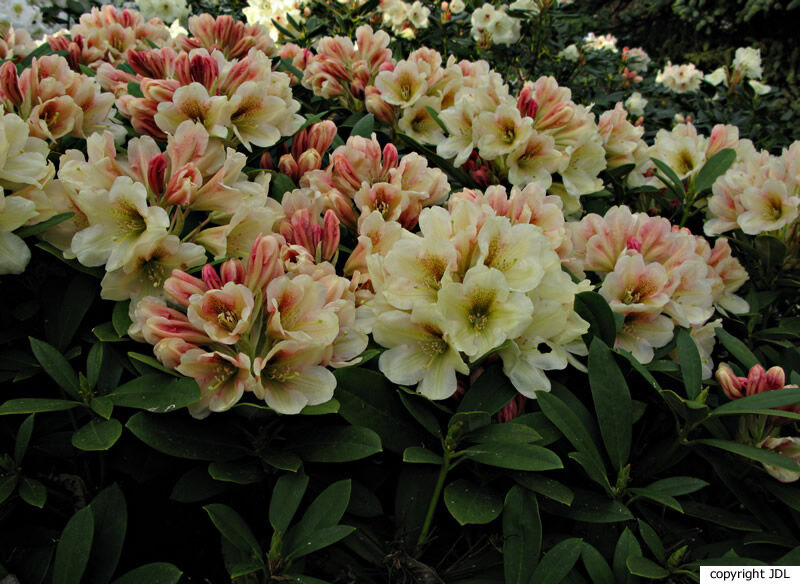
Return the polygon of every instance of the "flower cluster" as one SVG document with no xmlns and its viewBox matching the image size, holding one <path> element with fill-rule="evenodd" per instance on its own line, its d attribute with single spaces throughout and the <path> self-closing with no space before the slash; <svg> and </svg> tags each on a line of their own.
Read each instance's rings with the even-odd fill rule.
<svg viewBox="0 0 800 584">
<path fill-rule="evenodd" d="M 274 44 L 267 28 L 259 24 L 247 24 L 234 20 L 230 15 L 222 15 L 215 18 L 207 13 L 190 17 L 188 21 L 189 30 L 184 34 L 177 35 L 171 44 L 177 49 L 186 52 L 190 52 L 194 49 L 204 49 L 210 52 L 217 50 L 221 52 L 226 59 L 244 59 L 253 48 L 271 57 L 275 50 Z"/>
<path fill-rule="evenodd" d="M 242 11 L 249 24 L 265 27 L 272 39 L 277 40 L 281 33 L 272 21 L 274 21 L 285 30 L 294 33 L 298 32 L 292 21 L 301 24 L 310 13 L 307 7 L 308 0 L 248 0 L 247 5 Z"/>
<path fill-rule="evenodd" d="M 19 61 L 23 59 L 32 51 L 37 47 L 32 38 L 25 28 L 16 29 L 12 26 L 4 26 L 0 23 L 0 60 L 6 60 Z"/>
<path fill-rule="evenodd" d="M 797 245 L 798 211 L 800 204 L 800 142 L 795 142 L 779 156 L 775 156 L 766 151 L 757 152 L 752 148 L 743 156 L 721 177 L 713 184 L 711 196 L 708 201 L 708 211 L 710 218 L 705 225 L 705 234 L 716 235 L 737 229 L 751 235 L 769 232 L 778 235 L 795 249 Z"/>
<path fill-rule="evenodd" d="M 565 265 L 578 277 L 593 271 L 601 280 L 600 293 L 608 302 L 613 311 L 625 317 L 615 344 L 629 351 L 643 364 L 653 360 L 654 349 L 665 346 L 672 338 L 675 326 L 687 327 L 698 343 L 706 376 L 711 374 L 710 352 L 713 347 L 713 329 L 721 325 L 721 321 L 711 321 L 715 304 L 733 312 L 745 312 L 748 307 L 746 302 L 734 294 L 749 278 L 741 264 L 733 257 L 727 240 L 719 238 L 712 249 L 706 240 L 683 229 L 674 228 L 667 219 L 633 212 L 626 205 L 609 209 L 604 216 L 589 214 L 579 222 L 567 224 L 571 235 L 572 250 L 563 255 Z"/>
<path fill-rule="evenodd" d="M 389 26 L 395 34 L 403 38 L 411 39 L 415 38 L 418 30 L 429 28 L 430 9 L 417 0 L 410 4 L 402 0 L 381 0 L 379 7 L 379 11 L 382 15 L 382 19 L 384 26 Z"/>
<path fill-rule="evenodd" d="M 491 3 L 484 3 L 481 7 L 473 11 L 471 18 L 471 34 L 474 40 L 483 46 L 500 45 L 510 45 L 516 42 L 520 37 L 521 24 L 520 20 L 509 15 L 506 11 L 506 6 L 502 5 L 496 8 Z"/>
<path fill-rule="evenodd" d="M 16 113 L 27 122 L 31 135 L 40 138 L 54 141 L 66 136 L 85 138 L 97 131 L 102 131 L 111 127 L 114 101 L 113 96 L 103 92 L 95 80 L 83 74 L 72 71 L 67 60 L 60 56 L 50 55 L 35 59 L 18 77 L 15 65 L 9 61 L 0 66 L 0 102 L 7 111 Z"/>
<path fill-rule="evenodd" d="M 35 219 L 39 221 L 47 218 L 40 217 L 35 204 L 32 200 L 50 180 L 54 173 L 54 168 L 47 160 L 49 149 L 46 142 L 29 134 L 29 126 L 17 115 L 5 112 L 0 104 L 0 274 L 18 274 L 23 272 L 30 259 L 30 252 L 23 240 L 11 231 Z"/>
<path fill-rule="evenodd" d="M 614 53 L 618 53 L 617 44 L 618 40 L 614 35 L 609 34 L 597 36 L 594 32 L 590 32 L 583 40 L 583 46 L 588 49 L 593 50 L 603 50 L 610 51 Z"/>
<path fill-rule="evenodd" d="M 190 414 L 199 418 L 231 408 L 247 393 L 252 393 L 280 414 L 297 414 L 306 406 L 324 403 L 332 398 L 336 380 L 326 366 L 337 367 L 348 365 L 362 353 L 367 344 L 367 335 L 360 330 L 353 296 L 347 279 L 337 276 L 333 265 L 326 262 L 316 263 L 305 249 L 290 245 L 279 235 L 267 235 L 256 238 L 246 264 L 238 259 L 226 260 L 217 271 L 211 264 L 203 266 L 201 279 L 176 269 L 165 283 L 167 298 L 176 308 L 169 307 L 161 297 L 146 297 L 136 304 L 129 333 L 134 338 L 154 345 L 154 352 L 163 365 L 196 380 L 203 397 L 189 407 Z"/>
<path fill-rule="evenodd" d="M 536 390 L 549 390 L 550 383 L 543 371 L 566 368 L 572 353 L 586 354 L 580 337 L 589 327 L 573 310 L 574 294 L 589 287 L 588 281 L 575 285 L 561 268 L 554 244 L 564 233 L 560 198 L 546 195 L 541 187 L 533 183 L 521 191 L 514 187 L 509 195 L 503 187 L 494 187 L 486 192 L 468 191 L 452 195 L 447 208 L 435 207 L 423 210 L 419 217 L 420 233 L 414 234 L 377 216 L 367 216 L 359 227 L 364 236 L 358 240 L 365 258 L 374 295 L 366 303 L 376 316 L 372 332 L 376 341 L 388 349 L 379 358 L 380 369 L 392 382 L 409 385 L 419 383 L 418 391 L 435 400 L 450 397 L 457 389 L 456 373 L 467 374 L 470 364 L 497 348 L 506 374 L 520 393 L 533 398 Z M 384 238 L 366 232 L 377 226 Z M 383 243 L 387 236 L 393 240 L 389 247 Z"/>
<path fill-rule="evenodd" d="M 764 84 L 759 81 L 762 77 L 762 69 L 760 49 L 748 47 L 741 47 L 736 50 L 731 67 L 720 67 L 703 78 L 714 86 L 722 84 L 731 90 L 739 83 L 745 80 L 756 94 L 763 95 L 770 92 L 772 88 L 768 85 Z"/>
<path fill-rule="evenodd" d="M 656 82 L 662 84 L 671 90 L 677 93 L 689 93 L 697 91 L 703 78 L 703 72 L 698 69 L 693 63 L 678 65 L 673 65 L 670 60 L 663 69 L 659 71 L 656 78 Z"/>
</svg>

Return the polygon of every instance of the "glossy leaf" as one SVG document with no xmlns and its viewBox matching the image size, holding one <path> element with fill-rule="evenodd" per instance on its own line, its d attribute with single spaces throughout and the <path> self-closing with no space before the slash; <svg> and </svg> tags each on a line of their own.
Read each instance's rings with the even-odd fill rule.
<svg viewBox="0 0 800 584">
<path fill-rule="evenodd" d="M 445 486 L 444 493 L 444 499 L 445 505 L 450 513 L 460 525 L 475 524 L 485 524 L 491 522 L 499 516 L 503 507 L 502 498 L 491 488 L 479 485 L 465 479 L 459 479 Z"/>
<path fill-rule="evenodd" d="M 585 291 L 575 295 L 574 306 L 575 311 L 582 318 L 588 322 L 590 326 L 589 333 L 603 341 L 607 346 L 613 346 L 616 338 L 616 325 L 614 317 L 607 301 L 599 293 L 592 291 Z"/>
<path fill-rule="evenodd" d="M 113 582 L 113 584 L 177 584 L 181 578 L 182 572 L 172 564 L 163 562 L 146 564 L 127 573 Z"/>
<path fill-rule="evenodd" d="M 669 572 L 651 560 L 641 556 L 631 556 L 625 562 L 630 573 L 648 579 L 660 580 L 669 577 Z"/>
<path fill-rule="evenodd" d="M 735 161 L 737 156 L 735 150 L 731 148 L 724 148 L 710 157 L 698 172 L 694 180 L 694 189 L 695 193 L 700 194 L 710 189 L 715 181 L 726 172 Z"/>
<path fill-rule="evenodd" d="M 53 567 L 53 584 L 80 584 L 82 580 L 90 555 L 94 533 L 94 521 L 93 510 L 91 506 L 87 506 L 76 512 L 69 520 L 64 528 L 57 546 Z"/>
<path fill-rule="evenodd" d="M 193 403 L 201 398 L 201 392 L 195 380 L 190 378 L 182 378 L 178 379 L 157 374 L 152 374 L 138 377 L 124 384 L 107 396 L 115 405 L 140 409 L 156 413 L 166 413 L 186 406 Z"/>
<path fill-rule="evenodd" d="M 110 581 L 116 569 L 122 551 L 127 529 L 127 507 L 123 491 L 115 484 L 100 492 L 91 502 L 94 518 L 94 537 L 86 577 L 86 581 L 92 584 L 106 584 Z"/>
<path fill-rule="evenodd" d="M 43 508 L 47 498 L 47 489 L 39 480 L 23 476 L 19 480 L 19 496 L 27 503 L 38 508 Z"/>
<path fill-rule="evenodd" d="M 792 405 L 800 402 L 800 389 L 785 388 L 770 391 L 749 396 L 736 400 L 727 402 L 710 412 L 710 416 L 735 415 L 751 413 L 760 413 L 759 410 L 778 408 L 782 406 Z"/>
<path fill-rule="evenodd" d="M 515 470 L 528 471 L 542 471 L 563 468 L 563 464 L 557 455 L 544 447 L 528 444 L 490 443 L 472 446 L 462 451 L 463 455 L 474 461 L 493 466 Z"/>
<path fill-rule="evenodd" d="M 403 453 L 403 462 L 418 464 L 426 464 L 441 465 L 443 462 L 442 456 L 428 449 L 420 447 L 413 446 L 405 449 Z"/>
<path fill-rule="evenodd" d="M 375 432 L 367 428 L 358 426 L 349 426 L 345 427 L 331 427 L 313 436 L 294 444 L 295 449 L 304 460 L 311 462 L 321 462 L 336 463 L 353 461 L 362 459 L 382 451 L 380 438 Z"/>
<path fill-rule="evenodd" d="M 228 506 L 223 504 L 216 503 L 204 506 L 203 508 L 208 514 L 215 526 L 222 535 L 235 546 L 239 549 L 250 554 L 254 558 L 260 558 L 262 554 L 261 548 L 256 538 L 245 521 L 235 510 Z"/>
<path fill-rule="evenodd" d="M 528 584 L 538 563 L 542 542 L 542 527 L 536 495 L 516 486 L 510 489 L 505 499 L 503 514 L 503 556 L 505 584 Z"/>
<path fill-rule="evenodd" d="M 73 434 L 72 439 L 72 443 L 76 448 L 87 451 L 96 451 L 107 450 L 113 446 L 120 437 L 122 433 L 122 425 L 118 420 L 114 419 L 107 420 L 95 419 L 89 422 Z"/>
<path fill-rule="evenodd" d="M 688 397 L 693 400 L 698 396 L 702 388 L 702 368 L 700 356 L 697 346 L 686 329 L 679 328 L 675 335 L 680 363 L 680 368 L 684 384 Z"/>
<path fill-rule="evenodd" d="M 140 412 L 133 415 L 125 425 L 137 438 L 157 451 L 177 457 L 198 460 L 230 460 L 240 458 L 243 452 L 240 446 L 225 432 L 216 428 L 207 420 L 200 422 L 171 417 L 166 418 L 144 412 Z"/>
<path fill-rule="evenodd" d="M 297 559 L 334 544 L 354 532 L 356 528 L 344 525 L 338 525 L 336 526 L 323 528 L 299 539 L 296 543 L 294 547 L 289 550 L 287 557 L 293 560 Z"/>
<path fill-rule="evenodd" d="M 77 376 L 66 358 L 56 349 L 51 345 L 43 341 L 30 337 L 29 340 L 34 355 L 44 370 L 69 396 L 78 399 L 80 398 L 80 390 Z"/>
<path fill-rule="evenodd" d="M 792 459 L 779 453 L 760 448 L 726 440 L 712 439 L 700 439 L 693 442 L 695 444 L 701 444 L 724 450 L 765 464 L 774 466 L 794 472 L 800 472 L 800 465 Z"/>
<path fill-rule="evenodd" d="M 359 136 L 367 138 L 370 138 L 374 130 L 374 126 L 375 118 L 371 113 L 367 113 L 352 127 L 351 136 Z"/>
<path fill-rule="evenodd" d="M 14 451 L 14 458 L 17 466 L 21 466 L 28 448 L 34 425 L 34 414 L 30 414 L 21 424 L 17 432 Z"/>
<path fill-rule="evenodd" d="M 627 463 L 632 439 L 632 401 L 626 381 L 615 360 L 613 352 L 600 340 L 596 338 L 591 341 L 588 360 L 589 382 L 601 434 L 614 469 L 620 469 Z"/>
<path fill-rule="evenodd" d="M 486 369 L 468 389 L 459 403 L 458 412 L 485 412 L 492 415 L 501 410 L 509 401 L 515 397 L 518 393 L 499 366 L 493 366 Z"/>
<path fill-rule="evenodd" d="M 732 356 L 738 360 L 745 368 L 749 369 L 755 365 L 759 364 L 759 361 L 752 352 L 743 342 L 720 327 L 715 330 L 717 340 L 730 352 Z"/>
<path fill-rule="evenodd" d="M 59 399 L 29 398 L 11 399 L 4 403 L 0 407 L 0 415 L 27 414 L 42 412 L 51 412 L 68 410 L 81 405 L 79 402 Z"/>
<path fill-rule="evenodd" d="M 583 549 L 583 542 L 577 538 L 569 538 L 558 543 L 545 554 L 535 570 L 531 581 L 537 584 L 559 584 L 564 580 L 572 569 L 579 558 Z"/>
<path fill-rule="evenodd" d="M 269 523 L 276 532 L 286 532 L 299 506 L 308 486 L 309 478 L 303 473 L 286 473 L 278 479 L 272 492 L 269 508 Z"/>
</svg>

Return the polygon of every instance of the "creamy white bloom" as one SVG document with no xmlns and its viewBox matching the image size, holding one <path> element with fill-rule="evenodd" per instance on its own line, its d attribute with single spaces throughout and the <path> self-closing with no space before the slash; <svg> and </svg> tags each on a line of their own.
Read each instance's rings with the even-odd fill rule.
<svg viewBox="0 0 800 584">
<path fill-rule="evenodd" d="M 643 97 L 641 93 L 637 92 L 633 92 L 629 98 L 624 102 L 625 106 L 632 115 L 637 116 L 644 116 L 644 109 L 648 103 L 647 99 Z"/>
<path fill-rule="evenodd" d="M 742 47 L 736 50 L 733 62 L 733 70 L 750 79 L 761 79 L 763 73 L 762 69 L 760 49 L 749 47 L 746 48 Z"/>
</svg>

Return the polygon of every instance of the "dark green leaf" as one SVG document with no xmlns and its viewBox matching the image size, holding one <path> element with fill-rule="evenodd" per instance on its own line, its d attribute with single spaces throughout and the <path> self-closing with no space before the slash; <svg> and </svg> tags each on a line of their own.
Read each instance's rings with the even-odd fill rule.
<svg viewBox="0 0 800 584">
<path fill-rule="evenodd" d="M 87 313 L 95 299 L 97 283 L 84 275 L 75 274 L 63 293 L 59 303 L 48 308 L 51 318 L 51 323 L 47 330 L 49 339 L 59 351 L 65 351 L 72 340 L 81 322 Z"/>
<path fill-rule="evenodd" d="M 202 466 L 193 468 L 182 475 L 175 484 L 170 495 L 170 499 L 182 503 L 194 503 L 206 500 L 221 493 L 227 488 L 224 483 L 214 480 L 208 473 L 207 466 Z"/>
<path fill-rule="evenodd" d="M 574 498 L 570 507 L 542 500 L 542 508 L 546 506 L 547 510 L 564 517 L 588 523 L 611 523 L 627 521 L 633 519 L 631 512 L 621 503 L 607 498 L 594 492 L 581 489 L 574 489 Z"/>
<path fill-rule="evenodd" d="M 691 501 L 686 501 L 681 504 L 685 513 L 690 516 L 735 530 L 744 531 L 760 532 L 764 529 L 758 522 L 743 514 L 735 513 L 709 505 Z"/>
<path fill-rule="evenodd" d="M 82 405 L 78 402 L 58 399 L 28 398 L 21 398 L 9 400 L 0 406 L 0 415 L 25 414 L 44 412 L 50 412 L 67 410 Z"/>
<path fill-rule="evenodd" d="M 441 437 L 441 427 L 435 415 L 431 410 L 427 401 L 422 396 L 418 397 L 407 396 L 403 393 L 398 394 L 401 401 L 413 418 L 426 430 L 433 435 L 437 437 Z"/>
<path fill-rule="evenodd" d="M 107 584 L 111 579 L 116 569 L 123 547 L 127 526 L 127 510 L 125 498 L 120 488 L 115 484 L 100 492 L 94 499 L 91 504 L 94 516 L 94 536 L 88 567 L 86 581 L 95 584 Z"/>
<path fill-rule="evenodd" d="M 615 584 L 615 580 L 614 575 L 608 563 L 601 553 L 595 548 L 589 544 L 585 543 L 581 554 L 581 558 L 593 584 Z"/>
<path fill-rule="evenodd" d="M 367 113 L 354 125 L 350 136 L 359 136 L 367 138 L 370 138 L 374 130 L 374 124 L 375 118 L 371 113 Z"/>
<path fill-rule="evenodd" d="M 300 413 L 300 415 L 312 416 L 334 414 L 339 412 L 341 405 L 339 401 L 335 399 L 331 399 L 325 403 L 314 405 L 308 405 L 304 407 Z"/>
<path fill-rule="evenodd" d="M 22 423 L 19 428 L 16 436 L 14 454 L 14 458 L 17 466 L 22 466 L 25 454 L 27 451 L 34 425 L 34 414 L 30 414 Z"/>
<path fill-rule="evenodd" d="M 512 487 L 506 497 L 503 512 L 503 556 L 505 584 L 526 584 L 530 582 L 538 561 L 542 543 L 542 527 L 536 495 L 518 487 Z"/>
<path fill-rule="evenodd" d="M 127 85 L 127 93 L 132 96 L 138 98 L 142 98 L 143 94 L 139 83 L 133 81 L 129 81 Z"/>
<path fill-rule="evenodd" d="M 253 558 L 261 558 L 262 554 L 261 548 L 255 536 L 242 518 L 235 510 L 228 506 L 223 504 L 210 504 L 203 507 L 220 533 L 231 543 L 239 549 L 244 552 L 250 553 Z"/>
<path fill-rule="evenodd" d="M 443 461 L 442 456 L 432 451 L 425 448 L 412 446 L 405 449 L 403 453 L 403 462 L 421 464 L 428 464 L 441 465 Z"/>
<path fill-rule="evenodd" d="M 460 525 L 473 524 L 485 524 L 491 522 L 499 516 L 503 507 L 503 502 L 500 496 L 491 488 L 478 485 L 465 479 L 459 479 L 445 486 L 444 493 L 444 501 L 448 510 Z"/>
<path fill-rule="evenodd" d="M 519 394 L 503 372 L 501 366 L 491 366 L 469 387 L 459 404 L 458 412 L 485 412 L 492 416 L 498 412 L 512 399 Z"/>
<path fill-rule="evenodd" d="M 695 444 L 701 444 L 714 447 L 720 449 L 760 462 L 764 464 L 779 467 L 794 472 L 800 472 L 800 465 L 792 459 L 779 453 L 756 447 L 726 440 L 712 439 L 700 439 L 693 442 Z"/>
<path fill-rule="evenodd" d="M 114 402 L 106 397 L 102 396 L 91 399 L 90 408 L 104 419 L 108 420 L 113 412 Z"/>
<path fill-rule="evenodd" d="M 730 148 L 726 148 L 721 150 L 708 159 L 696 176 L 694 182 L 694 190 L 696 194 L 700 194 L 710 189 L 715 181 L 727 171 L 736 159 L 736 151 Z"/>
<path fill-rule="evenodd" d="M 239 458 L 244 453 L 239 445 L 224 430 L 216 430 L 208 420 L 200 422 L 171 417 L 167 418 L 142 412 L 133 415 L 125 425 L 139 439 L 159 452 L 182 458 L 201 460 L 229 460 Z"/>
<path fill-rule="evenodd" d="M 19 475 L 15 473 L 0 477 L 0 504 L 2 504 L 13 492 L 17 485 L 19 479 Z"/>
<path fill-rule="evenodd" d="M 287 473 L 278 479 L 273 490 L 269 508 L 269 520 L 270 524 L 276 532 L 286 532 L 299 506 L 308 486 L 309 478 L 303 473 Z"/>
<path fill-rule="evenodd" d="M 425 106 L 425 108 L 431 117 L 442 130 L 446 136 L 450 135 L 449 134 L 449 130 L 442 121 L 439 116 L 437 111 L 433 108 L 429 106 Z"/>
<path fill-rule="evenodd" d="M 423 437 L 419 427 L 408 416 L 404 407 L 398 397 L 398 390 L 381 374 L 361 368 L 352 367 L 336 370 L 337 385 L 335 395 L 341 405 L 339 414 L 351 424 L 368 428 L 378 434 L 384 447 L 392 452 L 401 453 L 408 446 L 421 443 Z"/>
<path fill-rule="evenodd" d="M 635 580 L 631 576 L 627 566 L 628 559 L 632 557 L 641 557 L 642 555 L 640 544 L 631 531 L 626 527 L 618 539 L 613 558 L 613 568 L 617 584 L 632 584 Z"/>
<path fill-rule="evenodd" d="M 128 352 L 127 355 L 132 359 L 140 363 L 142 363 L 156 370 L 174 377 L 181 377 L 181 375 L 175 371 L 165 367 L 156 359 L 152 356 L 134 352 Z"/>
<path fill-rule="evenodd" d="M 209 475 L 217 481 L 230 482 L 238 484 L 253 484 L 261 481 L 266 477 L 259 462 L 250 458 L 250 460 L 226 462 L 214 462 L 210 463 L 208 469 Z"/>
<path fill-rule="evenodd" d="M 289 550 L 287 556 L 290 560 L 294 560 L 334 544 L 354 532 L 356 528 L 344 525 L 335 525 L 337 526 L 323 528 L 298 540 L 294 547 Z"/>
<path fill-rule="evenodd" d="M 710 484 L 703 480 L 687 476 L 676 476 L 656 481 L 647 486 L 647 489 L 654 493 L 676 496 L 686 495 L 697 491 L 707 486 Z"/>
<path fill-rule="evenodd" d="M 463 455 L 477 462 L 488 465 L 515 470 L 528 471 L 542 471 L 563 468 L 562 462 L 554 452 L 543 447 L 527 444 L 489 443 L 472 446 L 462 451 Z"/>
<path fill-rule="evenodd" d="M 620 469 L 627 463 L 632 437 L 632 423 L 620 423 L 625 420 L 632 420 L 632 402 L 626 381 L 619 368 L 609 347 L 596 337 L 591 343 L 588 360 L 589 382 L 602 437 L 614 469 Z"/>
<path fill-rule="evenodd" d="M 263 449 L 259 454 L 263 462 L 272 467 L 281 470 L 293 472 L 297 472 L 302 466 L 302 461 L 299 456 L 291 452 L 285 450 L 269 449 Z"/>
<path fill-rule="evenodd" d="M 567 506 L 571 505 L 574 498 L 574 494 L 572 490 L 560 482 L 537 473 L 517 473 L 512 476 L 516 482 L 528 489 Z"/>
<path fill-rule="evenodd" d="M 30 337 L 30 341 L 31 347 L 36 358 L 44 370 L 67 394 L 76 399 L 80 399 L 80 390 L 77 376 L 67 360 L 62 354 L 51 345 L 43 341 Z"/>
<path fill-rule="evenodd" d="M 36 479 L 22 476 L 19 481 L 19 495 L 26 503 L 39 508 L 43 508 L 47 498 L 47 489 L 41 482 Z"/>
<path fill-rule="evenodd" d="M 152 374 L 138 377 L 123 385 L 107 396 L 115 405 L 140 409 L 156 413 L 166 413 L 193 403 L 201 398 L 201 393 L 196 381 L 190 378 L 183 377 L 178 379 L 157 374 Z"/>
<path fill-rule="evenodd" d="M 664 562 L 666 558 L 666 554 L 664 546 L 658 535 L 652 527 L 641 519 L 638 519 L 639 533 L 647 546 L 659 562 Z"/>
<path fill-rule="evenodd" d="M 468 434 L 463 439 L 471 442 L 488 443 L 529 444 L 540 440 L 542 436 L 532 428 L 526 425 L 519 423 L 514 424 L 506 423 L 501 423 L 497 424 L 490 424 Z"/>
<path fill-rule="evenodd" d="M 606 300 L 599 294 L 593 291 L 585 291 L 575 295 L 574 305 L 574 309 L 578 314 L 582 318 L 588 322 L 590 326 L 589 333 L 597 337 L 609 346 L 614 346 L 616 335 L 616 326 L 613 314 Z"/>
<path fill-rule="evenodd" d="M 350 426 L 346 427 L 331 427 L 313 436 L 297 442 L 293 445 L 302 459 L 311 462 L 326 462 L 330 463 L 345 462 L 362 459 L 382 451 L 380 437 L 373 431 L 367 428 L 359 426 Z"/>
<path fill-rule="evenodd" d="M 630 573 L 644 578 L 657 580 L 666 578 L 670 575 L 668 571 L 651 560 L 641 556 L 631 556 L 625 562 Z"/>
<path fill-rule="evenodd" d="M 297 188 L 291 178 L 285 174 L 277 172 L 272 172 L 269 190 L 270 188 L 270 196 L 280 202 L 283 196 L 286 192 L 290 192 Z"/>
<path fill-rule="evenodd" d="M 46 55 L 52 54 L 53 51 L 48 42 L 45 42 L 31 52 L 21 61 L 17 65 L 17 72 L 20 73 L 32 65 L 33 60 Z"/>
<path fill-rule="evenodd" d="M 728 402 L 714 409 L 710 414 L 712 416 L 745 414 L 750 413 L 756 413 L 760 410 L 777 408 L 782 406 L 793 405 L 800 402 L 800 389 L 785 388 L 748 396 L 734 401 Z"/>
<path fill-rule="evenodd" d="M 696 399 L 702 389 L 702 366 L 699 352 L 695 343 L 686 329 L 679 328 L 675 335 L 683 382 L 686 389 L 687 395 L 692 400 Z"/>
<path fill-rule="evenodd" d="M 313 501 L 297 524 L 288 531 L 285 540 L 286 549 L 294 550 L 302 546 L 302 542 L 306 540 L 317 531 L 337 525 L 342 518 L 349 504 L 351 489 L 351 483 L 349 479 L 336 482 L 328 487 Z"/>
<path fill-rule="evenodd" d="M 722 328 L 715 329 L 717 340 L 729 351 L 731 355 L 737 359 L 745 368 L 749 369 L 755 365 L 759 364 L 759 361 L 746 345 L 742 341 L 730 334 Z"/>
<path fill-rule="evenodd" d="M 562 541 L 557 544 L 546 553 L 535 570 L 531 581 L 537 584 L 560 584 L 567 576 L 579 558 L 583 549 L 583 542 L 577 538 L 570 538 Z"/>
<path fill-rule="evenodd" d="M 87 356 L 87 381 L 90 388 L 95 388 L 100 377 L 102 371 L 105 354 L 105 345 L 102 343 L 96 343 L 92 345 Z"/>
<path fill-rule="evenodd" d="M 685 189 L 682 181 L 671 167 L 659 159 L 651 158 L 651 159 L 659 170 L 664 174 L 667 180 L 665 184 L 677 196 L 682 199 L 685 197 Z"/>
<path fill-rule="evenodd" d="M 93 510 L 91 506 L 87 506 L 75 513 L 66 524 L 56 549 L 53 567 L 53 584 L 81 584 L 90 554 L 94 533 L 94 523 Z"/>
<path fill-rule="evenodd" d="M 113 584 L 177 584 L 182 574 L 180 570 L 170 563 L 161 562 L 148 564 L 132 570 L 113 582 Z"/>
<path fill-rule="evenodd" d="M 122 425 L 118 420 L 114 419 L 107 420 L 95 419 L 89 422 L 73 434 L 72 439 L 72 443 L 76 448 L 87 451 L 95 451 L 106 450 L 112 447 L 122 434 Z"/>
</svg>

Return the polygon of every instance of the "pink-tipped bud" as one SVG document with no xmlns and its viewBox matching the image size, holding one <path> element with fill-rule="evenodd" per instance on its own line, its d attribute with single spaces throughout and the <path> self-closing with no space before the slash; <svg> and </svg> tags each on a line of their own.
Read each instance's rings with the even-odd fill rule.
<svg viewBox="0 0 800 584">
<path fill-rule="evenodd" d="M 212 265 L 207 264 L 202 268 L 201 275 L 203 280 L 207 286 L 211 289 L 221 289 L 223 285 L 221 279 Z"/>
<path fill-rule="evenodd" d="M 259 236 L 252 247 L 247 266 L 245 281 L 245 285 L 254 292 L 264 289 L 271 280 L 283 274 L 283 267 L 280 261 L 280 255 L 284 242 L 282 237 L 273 234 L 265 236 Z"/>
<path fill-rule="evenodd" d="M 333 172 L 349 185 L 354 190 L 358 190 L 361 186 L 361 182 L 362 182 L 348 158 L 342 154 L 338 154 L 335 152 L 333 156 Z"/>
<path fill-rule="evenodd" d="M 7 100 L 17 108 L 22 102 L 22 95 L 19 89 L 17 72 L 16 67 L 11 61 L 6 61 L 0 68 L 0 98 Z"/>
<path fill-rule="evenodd" d="M 314 147 L 302 153 L 297 162 L 298 174 L 298 179 L 311 170 L 317 170 L 321 168 L 322 162 L 322 156 Z"/>
<path fill-rule="evenodd" d="M 198 82 L 210 90 L 217 79 L 219 74 L 217 61 L 210 55 L 197 54 L 193 56 L 189 64 L 189 75 L 192 81 Z"/>
<path fill-rule="evenodd" d="M 523 414 L 525 410 L 525 405 L 527 401 L 526 397 L 518 393 L 497 415 L 498 423 L 506 423 Z"/>
<path fill-rule="evenodd" d="M 637 252 L 641 252 L 642 245 L 641 242 L 638 238 L 632 236 L 627 239 L 626 246 L 627 244 L 627 249 Z"/>
<path fill-rule="evenodd" d="M 209 289 L 204 281 L 193 276 L 183 271 L 175 269 L 172 273 L 171 277 L 167 278 L 164 285 L 164 290 L 168 299 L 178 304 L 185 306 L 189 306 L 189 300 L 192 295 L 205 293 Z"/>
<path fill-rule="evenodd" d="M 198 168 L 194 164 L 190 163 L 183 166 L 174 173 L 167 184 L 164 200 L 167 204 L 187 206 L 192 203 L 198 190 L 203 184 L 203 178 Z"/>
<path fill-rule="evenodd" d="M 329 209 L 325 212 L 323 223 L 322 245 L 321 252 L 321 257 L 326 260 L 331 260 L 337 252 L 339 244 L 340 238 L 339 220 L 333 210 Z"/>
<path fill-rule="evenodd" d="M 534 91 L 532 86 L 526 86 L 521 90 L 517 103 L 517 108 L 523 116 L 534 118 L 539 109 L 539 105 L 534 96 Z"/>
<path fill-rule="evenodd" d="M 366 87 L 364 91 L 365 95 L 365 106 L 368 112 L 372 114 L 380 121 L 387 124 L 393 124 L 395 120 L 395 108 L 382 99 L 380 92 L 376 87 L 371 85 Z"/>
<path fill-rule="evenodd" d="M 291 153 L 294 158 L 298 159 L 302 152 L 307 149 L 307 137 L 309 130 L 308 128 L 304 128 L 295 134 L 292 139 Z"/>
<path fill-rule="evenodd" d="M 246 273 L 244 265 L 240 259 L 231 259 L 226 261 L 221 265 L 220 272 L 222 283 L 226 284 L 229 282 L 233 282 L 237 284 L 244 284 Z"/>
<path fill-rule="evenodd" d="M 767 384 L 766 371 L 759 363 L 751 368 L 748 375 L 746 384 L 747 388 L 746 393 L 749 396 L 761 393 L 765 390 Z"/>
<path fill-rule="evenodd" d="M 153 348 L 153 352 L 157 359 L 167 368 L 174 369 L 180 364 L 180 360 L 183 354 L 192 349 L 198 348 L 197 345 L 190 343 L 179 337 L 168 337 L 160 340 Z"/>
<path fill-rule="evenodd" d="M 390 170 L 397 167 L 399 162 L 399 154 L 397 148 L 392 143 L 388 143 L 383 147 L 382 156 L 381 177 L 388 177 L 389 171 Z"/>
<path fill-rule="evenodd" d="M 769 390 L 782 389 L 785 385 L 785 373 L 781 366 L 774 366 L 766 371 L 766 389 Z"/>
<path fill-rule="evenodd" d="M 333 188 L 325 194 L 328 203 L 340 221 L 348 227 L 355 229 L 357 225 L 358 218 L 353 207 L 351 199 L 347 197 L 337 189 Z"/>
<path fill-rule="evenodd" d="M 165 154 L 161 153 L 151 158 L 148 165 L 148 185 L 151 190 L 159 199 L 164 192 L 165 186 L 165 178 L 169 160 Z"/>
<path fill-rule="evenodd" d="M 337 129 L 335 123 L 329 120 L 325 120 L 311 125 L 307 134 L 305 144 L 306 149 L 314 148 L 321 156 L 326 152 L 333 142 L 337 133 Z"/>
<path fill-rule="evenodd" d="M 743 380 L 746 378 L 741 378 L 736 375 L 730 366 L 725 363 L 721 363 L 718 367 L 715 373 L 715 377 L 722 388 L 727 397 L 732 400 L 738 399 L 744 396 L 742 390 L 744 385 Z"/>
<path fill-rule="evenodd" d="M 261 157 L 259 161 L 259 168 L 267 170 L 274 170 L 274 165 L 273 158 L 269 152 L 264 152 Z"/>
<path fill-rule="evenodd" d="M 287 153 L 281 156 L 278 163 L 278 167 L 279 171 L 288 176 L 296 183 L 300 175 L 297 163 L 292 154 Z"/>
</svg>

